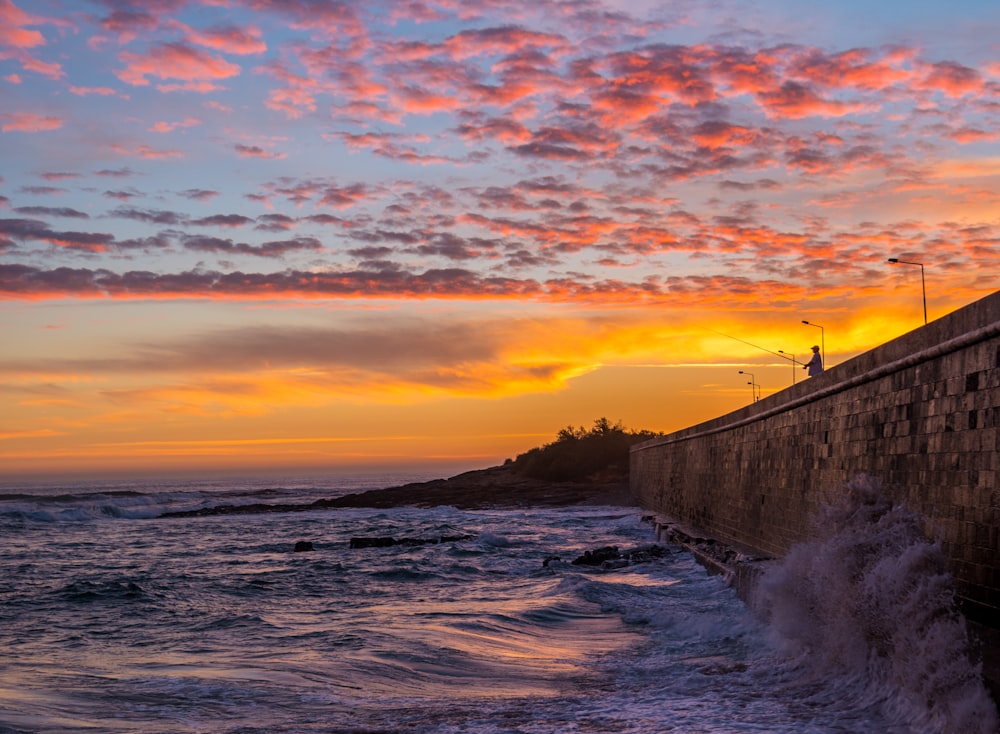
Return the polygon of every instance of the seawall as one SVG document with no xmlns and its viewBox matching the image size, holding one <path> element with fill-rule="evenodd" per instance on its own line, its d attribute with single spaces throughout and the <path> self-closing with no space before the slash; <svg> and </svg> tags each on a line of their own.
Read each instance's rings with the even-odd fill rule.
<svg viewBox="0 0 1000 734">
<path fill-rule="evenodd" d="M 857 473 L 879 478 L 893 499 L 921 515 L 926 536 L 938 540 L 950 563 L 962 609 L 971 620 L 995 626 L 1000 618 L 1000 291 L 826 371 L 802 382 L 737 411 L 633 447 L 630 460 L 630 487 L 640 505 L 714 538 L 772 556 L 780 556 L 809 535 L 811 520 L 819 506 Z"/>
</svg>

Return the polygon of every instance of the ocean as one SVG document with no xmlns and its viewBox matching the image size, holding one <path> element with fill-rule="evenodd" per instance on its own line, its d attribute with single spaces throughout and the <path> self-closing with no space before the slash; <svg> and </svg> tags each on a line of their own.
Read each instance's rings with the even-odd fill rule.
<svg viewBox="0 0 1000 734">
<path fill-rule="evenodd" d="M 965 646 L 963 622 L 948 610 L 947 578 L 932 561 L 935 547 L 880 524 L 875 544 L 856 529 L 803 550 L 766 573 L 759 607 L 752 611 L 718 575 L 710 575 L 686 550 L 656 537 L 655 525 L 637 508 L 610 506 L 467 511 L 450 508 L 345 509 L 171 518 L 164 513 L 226 504 L 301 503 L 422 478 L 385 476 L 2 485 L 0 496 L 0 732 L 313 733 L 531 733 L 703 734 L 784 733 L 993 734 L 998 716 Z M 572 562 L 587 551 L 614 545 L 622 550 L 661 546 L 632 563 L 585 566 Z M 863 591 L 845 548 L 859 544 L 876 555 Z M 413 540 L 384 547 L 350 547 L 358 537 Z M 855 624 L 865 614 L 878 619 L 873 628 Z"/>
</svg>

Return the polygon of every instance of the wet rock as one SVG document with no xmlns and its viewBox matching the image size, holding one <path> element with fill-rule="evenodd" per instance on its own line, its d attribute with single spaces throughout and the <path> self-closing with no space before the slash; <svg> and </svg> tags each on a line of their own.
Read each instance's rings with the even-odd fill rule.
<svg viewBox="0 0 1000 734">
<path fill-rule="evenodd" d="M 306 552 L 313 551 L 314 547 L 312 543 L 308 541 L 297 541 L 294 547 L 294 552 L 298 553 L 301 552 Z"/>
<path fill-rule="evenodd" d="M 366 537 L 352 537 L 349 542 L 349 547 L 353 549 L 374 548 L 381 548 L 399 545 L 412 546 L 429 545 L 461 541 L 471 539 L 474 535 L 462 535 L 440 536 L 432 538 L 402 538 L 398 539 L 386 536 Z"/>
<path fill-rule="evenodd" d="M 624 567 L 629 565 L 651 561 L 664 556 L 668 554 L 668 549 L 663 546 L 652 544 L 648 544 L 621 552 L 617 546 L 607 546 L 586 552 L 572 561 L 573 565 L 598 566 L 607 570 Z"/>
<path fill-rule="evenodd" d="M 572 561 L 573 565 L 601 566 L 605 561 L 617 560 L 621 558 L 621 554 L 617 546 L 606 546 L 598 549 L 585 551 L 585 553 Z"/>
</svg>

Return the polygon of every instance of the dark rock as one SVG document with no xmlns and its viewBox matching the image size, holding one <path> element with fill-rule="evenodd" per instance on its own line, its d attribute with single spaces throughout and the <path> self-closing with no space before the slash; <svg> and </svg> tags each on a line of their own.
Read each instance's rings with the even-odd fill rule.
<svg viewBox="0 0 1000 734">
<path fill-rule="evenodd" d="M 451 536 L 441 536 L 433 538 L 404 538 L 398 539 L 383 536 L 373 537 L 351 537 L 349 547 L 353 549 L 390 547 L 397 545 L 412 546 L 429 545 L 452 542 L 456 542 L 473 538 L 473 535 L 455 535 Z"/>
<path fill-rule="evenodd" d="M 360 548 L 373 548 L 394 546 L 397 542 L 393 537 L 352 537 L 349 543 L 349 547 L 353 549 Z"/>
<path fill-rule="evenodd" d="M 668 549 L 663 546 L 655 544 L 646 544 L 648 545 L 639 546 L 628 551 L 624 554 L 631 563 L 641 563 L 664 557 L 669 553 Z"/>
<path fill-rule="evenodd" d="M 313 551 L 314 547 L 312 543 L 308 541 L 297 541 L 294 547 L 294 552 L 306 552 Z"/>
<path fill-rule="evenodd" d="M 664 556 L 669 552 L 667 548 L 654 544 L 648 544 L 627 550 L 623 552 L 616 546 L 607 546 L 591 551 L 587 551 L 572 562 L 575 565 L 598 566 L 607 569 L 619 568 L 638 563 L 648 562 Z"/>
<path fill-rule="evenodd" d="M 621 554 L 617 546 L 607 546 L 591 551 L 587 551 L 581 556 L 572 561 L 573 565 L 579 565 L 598 566 L 609 560 L 616 560 L 621 558 Z"/>
</svg>

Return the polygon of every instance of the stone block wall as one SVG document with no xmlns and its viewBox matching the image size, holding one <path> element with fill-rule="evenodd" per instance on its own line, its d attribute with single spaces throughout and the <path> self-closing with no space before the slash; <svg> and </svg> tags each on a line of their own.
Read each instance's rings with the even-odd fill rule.
<svg viewBox="0 0 1000 734">
<path fill-rule="evenodd" d="M 631 453 L 631 489 L 642 506 L 727 541 L 779 557 L 810 534 L 812 518 L 822 502 L 859 472 L 878 478 L 893 497 L 922 515 L 926 536 L 940 540 L 956 579 L 958 592 L 968 616 L 988 622 L 1000 619 L 1000 295 L 999 291 L 956 312 L 736 412 L 636 446 Z"/>
</svg>

